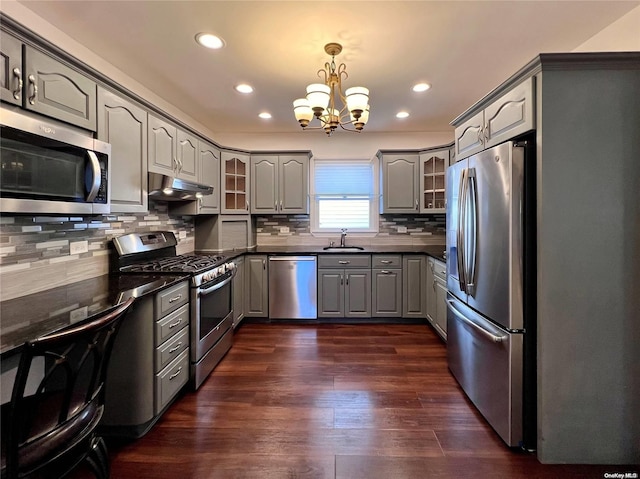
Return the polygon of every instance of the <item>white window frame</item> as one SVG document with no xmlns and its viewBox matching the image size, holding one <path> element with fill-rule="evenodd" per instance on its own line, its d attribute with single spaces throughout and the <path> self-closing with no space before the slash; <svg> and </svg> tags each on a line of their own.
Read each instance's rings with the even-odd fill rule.
<svg viewBox="0 0 640 479">
<path fill-rule="evenodd" d="M 310 163 L 310 179 L 309 183 L 310 195 L 310 230 L 313 236 L 336 236 L 334 234 L 342 232 L 340 228 L 320 228 L 319 223 L 319 211 L 318 200 L 315 189 L 315 161 L 324 163 L 333 162 L 338 163 L 343 162 L 362 162 L 372 164 L 373 179 L 373 193 L 370 199 L 370 223 L 369 228 L 347 228 L 348 233 L 354 234 L 360 236 L 375 236 L 379 230 L 379 164 L 375 158 L 371 159 L 321 159 L 311 158 Z"/>
</svg>

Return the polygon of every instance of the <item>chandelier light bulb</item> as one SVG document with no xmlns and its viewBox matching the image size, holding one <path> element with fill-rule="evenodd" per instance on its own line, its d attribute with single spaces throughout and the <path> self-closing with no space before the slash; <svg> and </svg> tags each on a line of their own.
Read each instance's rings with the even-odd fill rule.
<svg viewBox="0 0 640 479">
<path fill-rule="evenodd" d="M 368 105 L 369 95 L 369 91 L 367 88 L 358 86 L 356 87 L 352 87 L 346 90 L 345 94 L 347 103 L 347 107 L 350 112 L 355 118 L 359 118 L 362 113 Z"/>
<path fill-rule="evenodd" d="M 307 93 L 306 97 L 310 105 L 316 116 L 320 116 L 327 107 L 329 105 L 331 89 L 328 85 L 316 83 L 317 84 L 311 84 L 306 88 Z"/>
</svg>

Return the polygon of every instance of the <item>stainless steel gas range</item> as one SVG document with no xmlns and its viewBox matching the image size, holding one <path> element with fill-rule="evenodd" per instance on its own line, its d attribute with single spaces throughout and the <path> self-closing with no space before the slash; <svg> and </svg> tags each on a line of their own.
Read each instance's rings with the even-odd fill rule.
<svg viewBox="0 0 640 479">
<path fill-rule="evenodd" d="M 232 345 L 232 294 L 231 285 L 235 270 L 235 263 L 220 255 L 178 255 L 176 251 L 177 240 L 171 231 L 148 233 L 133 233 L 113 239 L 115 252 L 112 256 L 111 271 L 122 274 L 153 273 L 189 275 L 190 281 L 190 377 L 192 386 L 197 389 L 208 376 Z"/>
</svg>

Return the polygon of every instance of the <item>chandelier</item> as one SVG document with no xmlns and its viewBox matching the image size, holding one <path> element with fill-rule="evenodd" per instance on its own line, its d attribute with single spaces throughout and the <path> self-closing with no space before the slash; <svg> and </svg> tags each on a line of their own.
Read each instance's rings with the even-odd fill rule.
<svg viewBox="0 0 640 479">
<path fill-rule="evenodd" d="M 337 43 L 328 43 L 324 48 L 325 52 L 331 56 L 331 62 L 326 62 L 323 69 L 317 70 L 318 77 L 324 77 L 324 83 L 318 83 L 310 84 L 306 89 L 307 94 L 305 98 L 296 99 L 293 103 L 295 117 L 303 129 L 324 129 L 329 137 L 339 126 L 346 131 L 360 132 L 368 121 L 369 115 L 369 89 L 362 87 L 351 87 L 343 93 L 342 86 L 342 78 L 347 79 L 346 65 L 342 63 L 336 67 L 335 58 L 342 50 L 342 46 Z M 315 118 L 319 119 L 320 126 L 309 127 L 310 122 Z M 338 105 L 338 97 L 342 106 Z"/>
</svg>

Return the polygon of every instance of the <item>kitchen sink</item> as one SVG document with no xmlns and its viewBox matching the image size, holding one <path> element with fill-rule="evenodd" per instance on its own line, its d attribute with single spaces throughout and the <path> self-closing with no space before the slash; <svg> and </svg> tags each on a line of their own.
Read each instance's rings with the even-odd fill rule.
<svg viewBox="0 0 640 479">
<path fill-rule="evenodd" d="M 323 248 L 323 250 L 333 252 L 350 252 L 361 251 L 365 249 L 363 247 L 355 246 L 347 246 L 343 247 L 337 246 L 328 246 Z"/>
</svg>

